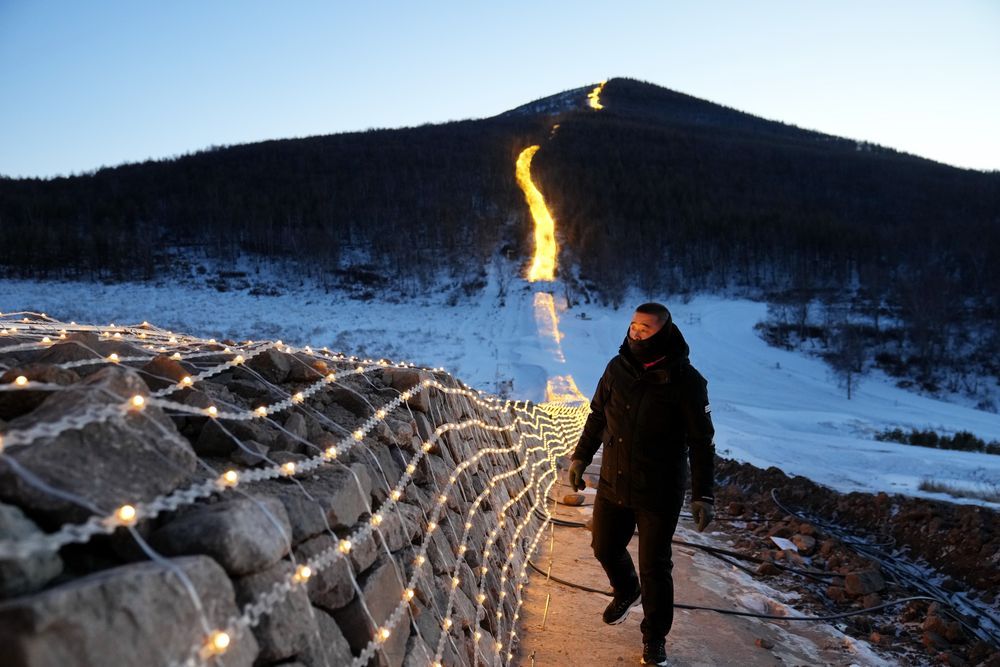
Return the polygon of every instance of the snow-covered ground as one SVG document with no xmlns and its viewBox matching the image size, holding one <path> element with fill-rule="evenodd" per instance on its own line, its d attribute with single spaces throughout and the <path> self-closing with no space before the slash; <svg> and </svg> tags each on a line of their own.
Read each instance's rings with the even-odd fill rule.
<svg viewBox="0 0 1000 667">
<path fill-rule="evenodd" d="M 553 341 L 540 334 L 535 318 L 534 293 L 547 288 L 509 279 L 502 307 L 498 283 L 494 278 L 483 293 L 456 306 L 445 306 L 449 290 L 407 302 L 355 301 L 305 286 L 281 287 L 281 296 L 252 296 L 247 293 L 191 286 L 0 281 L 0 312 L 33 309 L 65 321 L 127 324 L 147 320 L 159 326 L 205 337 L 248 339 L 280 339 L 295 345 L 325 346 L 348 353 L 446 368 L 468 384 L 491 392 L 512 380 L 512 397 L 542 401 L 548 377 L 570 375 L 584 394 L 591 395 L 603 369 L 624 338 L 632 306 L 617 310 L 587 304 L 566 310 L 560 287 L 553 288 L 559 317 L 561 355 L 553 353 Z M 850 401 L 820 360 L 766 345 L 753 329 L 766 316 L 766 304 L 701 295 L 685 303 L 664 298 L 691 347 L 691 360 L 708 379 L 720 454 L 764 467 L 775 466 L 840 490 L 886 491 L 949 499 L 946 495 L 921 492 L 917 487 L 924 478 L 973 489 L 1000 491 L 1000 456 L 923 448 L 874 440 L 873 433 L 896 427 L 970 432 L 986 440 L 1000 440 L 1000 416 L 910 393 L 877 376 L 866 377 Z"/>
</svg>

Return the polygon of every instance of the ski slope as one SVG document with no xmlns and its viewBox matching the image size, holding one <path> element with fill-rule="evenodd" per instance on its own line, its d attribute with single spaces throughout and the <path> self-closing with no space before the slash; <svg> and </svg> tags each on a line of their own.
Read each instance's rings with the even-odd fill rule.
<svg viewBox="0 0 1000 667">
<path fill-rule="evenodd" d="M 535 287 L 518 279 L 506 278 L 504 291 L 495 275 L 481 295 L 447 306 L 447 290 L 408 302 L 356 301 L 305 286 L 281 287 L 281 296 L 258 296 L 194 286 L 0 281 L 0 312 L 35 310 L 63 320 L 104 324 L 149 321 L 156 325 L 205 337 L 249 339 L 281 339 L 290 344 L 321 346 L 365 357 L 383 357 L 447 369 L 471 386 L 492 392 L 506 380 L 512 397 L 543 401 L 548 377 L 570 375 L 584 395 L 591 395 L 608 360 L 617 352 L 631 315 L 631 305 L 647 299 L 636 296 L 621 311 L 589 304 L 567 309 L 558 284 L 554 286 L 561 354 L 553 354 L 553 341 L 539 333 L 533 302 Z M 923 448 L 874 440 L 873 434 L 889 428 L 930 428 L 940 432 L 969 431 L 986 440 L 1000 440 L 1000 416 L 912 393 L 877 375 L 866 377 L 850 401 L 822 362 L 799 353 L 768 347 L 753 328 L 766 314 L 765 303 L 700 295 L 683 304 L 663 298 L 691 346 L 691 360 L 708 379 L 719 454 L 762 467 L 774 466 L 842 491 L 887 491 L 952 500 L 950 496 L 919 491 L 918 486 L 924 478 L 972 489 L 1000 490 L 1000 456 Z"/>
</svg>

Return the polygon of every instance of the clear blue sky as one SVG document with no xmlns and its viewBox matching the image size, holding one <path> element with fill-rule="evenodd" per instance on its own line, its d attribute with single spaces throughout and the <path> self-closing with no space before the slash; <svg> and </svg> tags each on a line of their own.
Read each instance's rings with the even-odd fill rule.
<svg viewBox="0 0 1000 667">
<path fill-rule="evenodd" d="M 123 162 L 172 156 L 216 145 L 489 116 L 537 98 L 613 76 L 632 76 L 769 118 L 833 134 L 875 142 L 951 164 L 980 169 L 1000 169 L 1000 0 L 755 1 L 541 2 L 274 2 L 206 0 L 119 1 L 0 0 L 0 175 L 45 176 L 74 173 Z"/>
</svg>

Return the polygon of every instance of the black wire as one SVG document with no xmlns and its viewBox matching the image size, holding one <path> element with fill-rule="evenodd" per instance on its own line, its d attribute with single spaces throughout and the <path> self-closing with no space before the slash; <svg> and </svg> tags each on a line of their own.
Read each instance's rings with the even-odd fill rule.
<svg viewBox="0 0 1000 667">
<path fill-rule="evenodd" d="M 815 622 L 835 620 L 870 613 L 911 601 L 940 601 L 928 596 L 912 596 L 883 603 L 872 607 L 829 615 L 819 616 L 787 616 L 747 612 L 681 603 L 674 603 L 673 608 L 695 611 L 709 611 L 725 615 L 740 616 L 772 620 L 793 621 L 808 621 Z M 533 562 L 529 560 L 529 564 L 533 569 L 551 580 L 563 585 L 588 592 L 592 592 L 613 597 L 613 592 L 589 587 L 558 578 L 542 570 Z"/>
</svg>

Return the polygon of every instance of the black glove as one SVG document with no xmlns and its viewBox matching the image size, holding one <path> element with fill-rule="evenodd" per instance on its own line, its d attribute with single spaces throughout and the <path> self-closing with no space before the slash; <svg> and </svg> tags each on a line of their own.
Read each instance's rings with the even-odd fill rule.
<svg viewBox="0 0 1000 667">
<path fill-rule="evenodd" d="M 581 460 L 573 459 L 569 469 L 569 482 L 574 491 L 586 489 L 586 484 L 583 478 L 583 475 L 586 469 L 586 464 Z"/>
<path fill-rule="evenodd" d="M 714 518 L 714 507 L 711 502 L 698 500 L 690 502 L 691 511 L 698 531 L 702 533 Z"/>
</svg>

